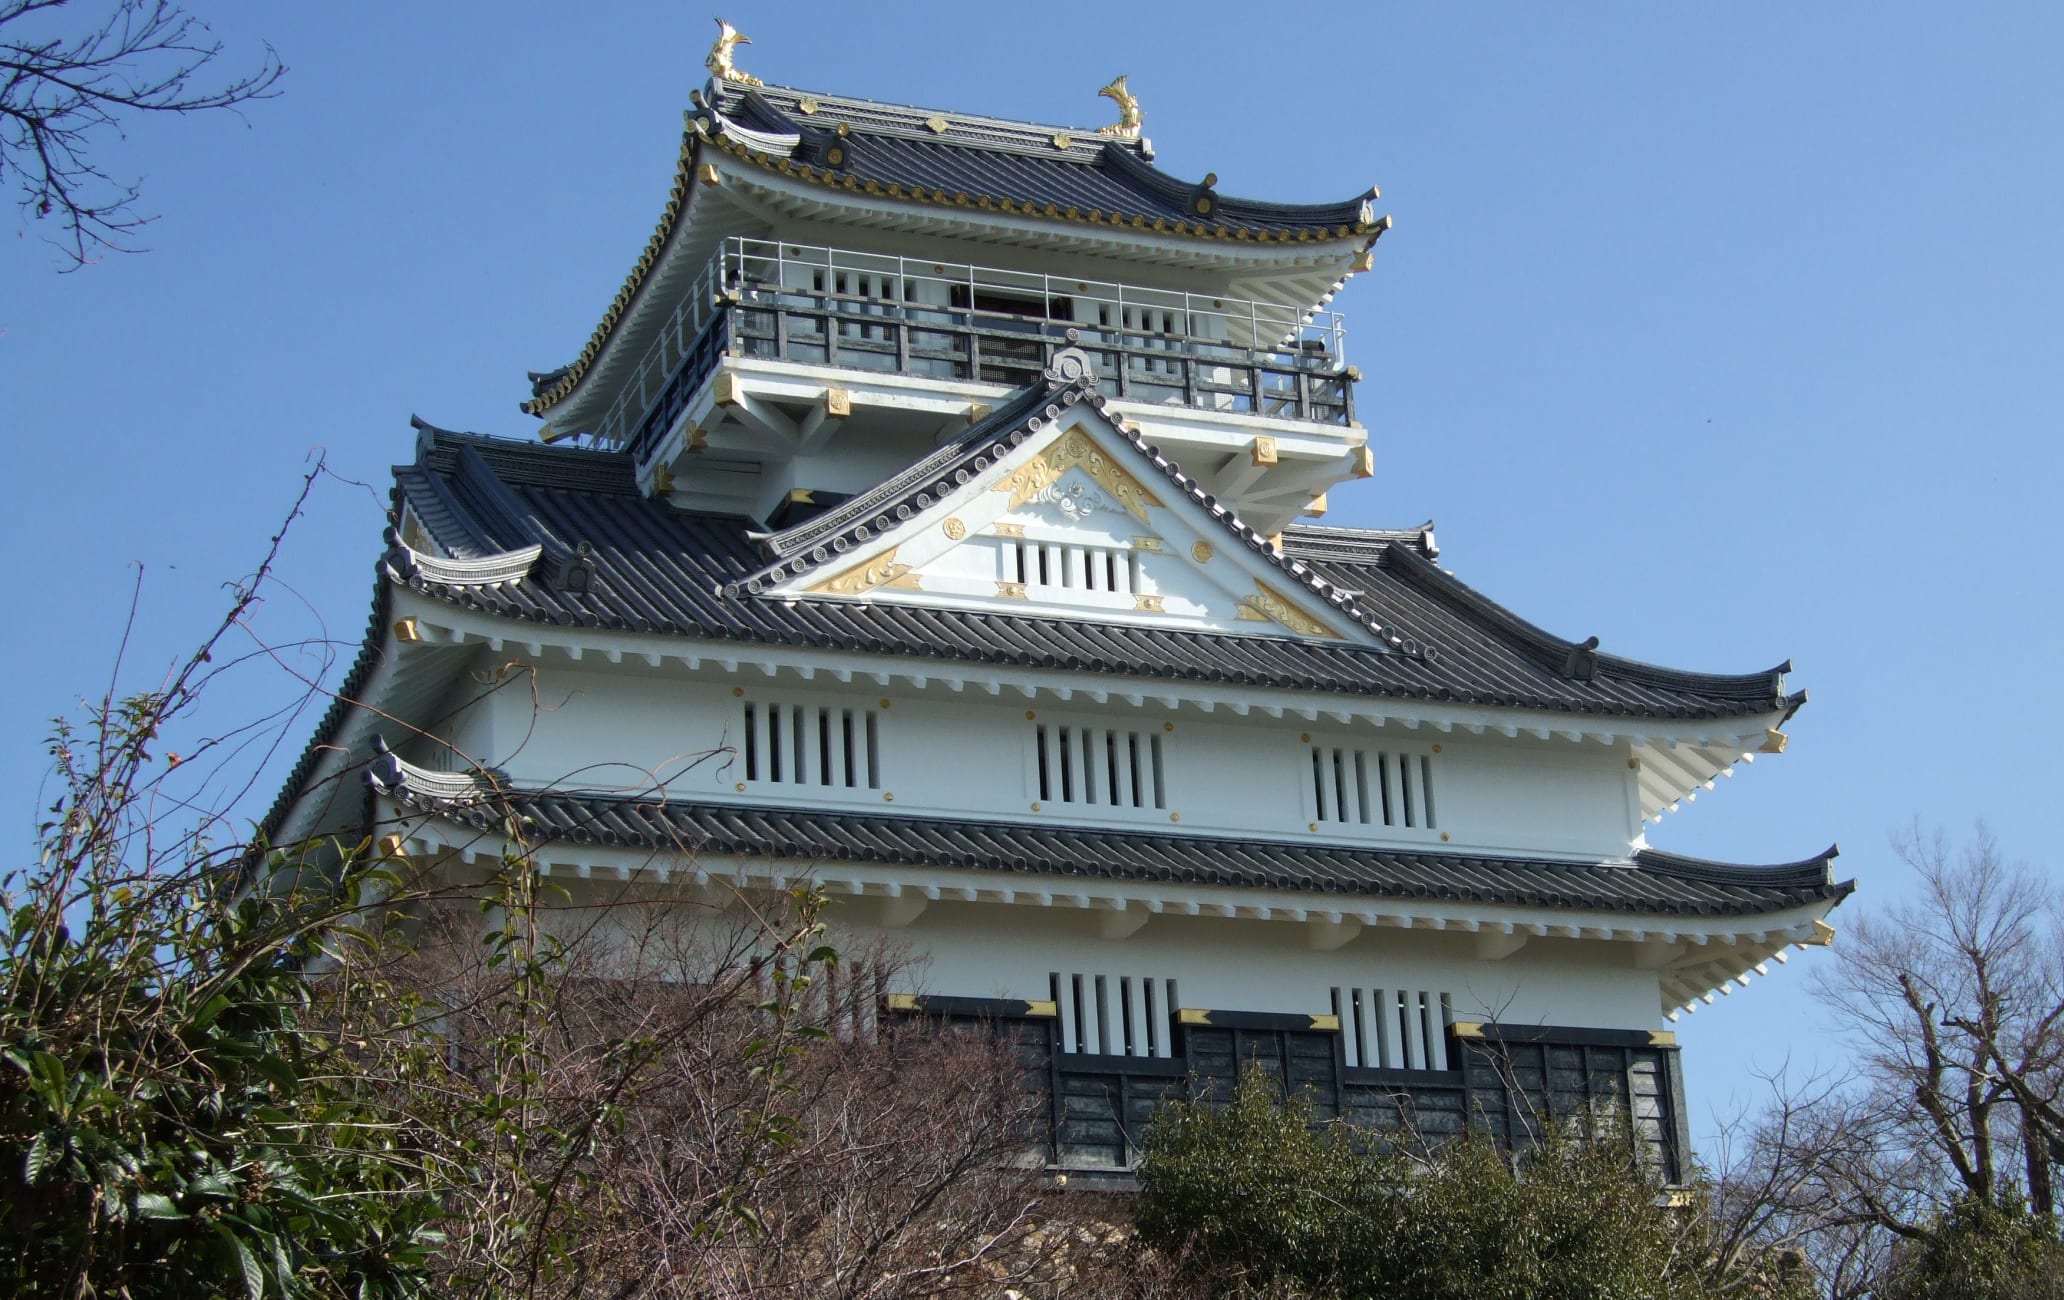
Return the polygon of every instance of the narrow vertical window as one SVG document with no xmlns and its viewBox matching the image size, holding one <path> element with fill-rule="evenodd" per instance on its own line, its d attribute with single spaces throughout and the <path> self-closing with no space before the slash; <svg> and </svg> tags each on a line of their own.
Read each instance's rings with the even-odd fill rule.
<svg viewBox="0 0 2064 1300">
<path fill-rule="evenodd" d="M 881 767 L 879 725 L 872 709 L 744 701 L 739 712 L 743 733 L 745 780 L 836 789 L 880 789 Z"/>
<path fill-rule="evenodd" d="M 1161 735 L 1157 733 L 1103 727 L 1040 723 L 1031 728 L 1030 738 L 1034 796 L 1037 800 L 1113 808 L 1165 808 L 1166 796 Z"/>
<path fill-rule="evenodd" d="M 1434 796 L 1434 767 L 1431 756 L 1313 744 L 1309 754 L 1312 817 L 1318 822 L 1396 827 L 1429 830 L 1436 827 Z"/>
</svg>

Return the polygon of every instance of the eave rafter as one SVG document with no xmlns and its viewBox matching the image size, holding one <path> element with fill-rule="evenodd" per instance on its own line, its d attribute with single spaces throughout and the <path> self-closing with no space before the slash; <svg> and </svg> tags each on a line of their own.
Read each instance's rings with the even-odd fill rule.
<svg viewBox="0 0 2064 1300">
<path fill-rule="evenodd" d="M 1636 767 L 1642 817 L 1658 824 L 1666 813 L 1679 812 L 1685 804 L 1695 802 L 1701 792 L 1715 789 L 1719 779 L 1733 779 L 1738 765 L 1754 762 L 1759 752 L 1775 752 L 1782 749 L 1784 734 L 1767 727 L 1746 727 L 1732 735 L 1716 735 L 1709 732 L 1644 738 L 1637 742 L 1630 762 Z"/>
</svg>

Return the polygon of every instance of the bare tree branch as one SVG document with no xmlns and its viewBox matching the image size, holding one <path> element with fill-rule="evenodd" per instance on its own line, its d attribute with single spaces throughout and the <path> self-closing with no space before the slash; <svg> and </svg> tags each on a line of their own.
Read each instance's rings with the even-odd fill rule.
<svg viewBox="0 0 2064 1300">
<path fill-rule="evenodd" d="M 1836 1299 L 1874 1294 L 1902 1252 L 1940 1250 L 1956 1206 L 2022 1205 L 2040 1217 L 2054 1212 L 2053 1163 L 2064 1150 L 2064 919 L 2057 890 L 2037 871 L 2008 861 L 1983 826 L 1960 848 L 1916 826 L 1895 839 L 1893 848 L 1920 886 L 1910 897 L 1857 921 L 1816 985 L 1856 1051 L 1855 1074 L 1841 1079 L 1771 1080 L 1771 1100 L 1756 1120 L 1731 1127 L 1723 1143 L 1715 1231 L 1721 1255 L 1796 1247 L 1805 1253 L 1822 1293 Z"/>
<path fill-rule="evenodd" d="M 126 123 L 140 116 L 235 111 L 245 103 L 274 96 L 286 68 L 269 45 L 255 69 L 216 80 L 205 77 L 225 50 L 206 24 L 169 0 L 89 0 L 76 23 L 68 0 L 0 0 L 0 180 L 14 188 L 23 213 L 58 225 L 52 241 L 71 270 L 88 264 L 106 252 L 137 251 L 134 236 L 154 217 L 137 209 L 139 184 L 110 174 L 97 159 L 111 139 L 124 138 Z"/>
</svg>

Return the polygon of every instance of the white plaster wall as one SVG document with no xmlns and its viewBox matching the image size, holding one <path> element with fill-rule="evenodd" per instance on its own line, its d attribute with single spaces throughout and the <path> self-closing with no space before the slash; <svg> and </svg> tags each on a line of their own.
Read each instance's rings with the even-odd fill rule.
<svg viewBox="0 0 2064 1300">
<path fill-rule="evenodd" d="M 628 659 L 613 670 L 548 661 L 536 674 L 536 707 L 527 689 L 510 689 L 492 698 L 487 725 L 466 724 L 469 741 L 522 785 L 639 792 L 661 786 L 677 797 L 1092 825 L 1420 849 L 1609 858 L 1628 854 L 1638 828 L 1629 822 L 1627 786 L 1633 776 L 1619 748 L 1445 735 L 1393 725 L 1320 728 L 1293 720 L 1172 713 L 1150 701 L 1135 707 L 1116 695 L 1099 706 L 1082 697 L 1059 709 L 1013 691 L 883 688 L 862 679 L 841 686 L 826 671 L 806 688 L 747 670 L 713 679 L 634 668 Z M 749 782 L 739 756 L 709 751 L 741 748 L 742 703 L 867 709 L 877 716 L 879 789 Z M 1162 737 L 1166 809 L 1098 807 L 1038 800 L 1030 759 L 1033 728 L 1040 723 L 1131 730 Z M 1312 822 L 1309 741 L 1431 757 L 1439 825 L 1415 828 Z M 1125 689 L 1129 682 L 1084 674 L 1083 689 Z"/>
<path fill-rule="evenodd" d="M 1607 839 L 1616 840 L 1623 852 L 1641 831 L 1637 820 L 1630 818 L 1627 794 L 1635 778 L 1624 749 L 1593 744 L 1582 747 L 1520 739 L 1501 744 L 1468 738 L 1445 740 L 1437 777 L 1443 817 L 1451 806 L 1467 816 L 1454 818 L 1456 841 L 1488 847 L 1527 844 L 1543 852 L 1586 853 Z"/>
<path fill-rule="evenodd" d="M 976 903 L 932 902 L 912 924 L 887 929 L 879 924 L 880 900 L 834 898 L 825 914 L 834 946 L 855 961 L 880 951 L 902 967 L 887 991 L 962 997 L 1037 1000 L 1054 997 L 1054 976 L 1060 976 L 1065 1000 L 1070 976 L 1106 977 L 1107 1006 L 1116 1005 L 1121 979 L 1156 982 L 1158 998 L 1173 980 L 1173 1000 L 1156 1008 L 1162 1017 L 1175 1008 L 1313 1015 L 1333 1013 L 1335 988 L 1427 993 L 1436 1007 L 1444 994 L 1454 1020 L 1634 1030 L 1654 1029 L 1661 1020 L 1659 975 L 1635 966 L 1626 945 L 1537 938 L 1503 961 L 1478 958 L 1467 935 L 1370 929 L 1334 951 L 1312 951 L 1304 927 L 1236 919 L 1161 914 L 1123 940 L 1099 937 L 1096 913 Z M 686 956 L 689 965 L 751 950 L 752 920 L 728 890 L 716 885 L 699 904 L 680 890 L 657 895 L 679 900 L 663 922 L 637 901 L 656 897 L 649 889 L 599 881 L 565 880 L 571 908 L 561 937 L 592 931 L 606 948 L 641 952 L 646 963 Z"/>
<path fill-rule="evenodd" d="M 1400 989 L 1448 994 L 1455 1019 L 1645 1030 L 1660 1021 L 1658 975 L 1632 967 L 1621 949 L 1595 944 L 1539 938 L 1501 962 L 1477 959 L 1465 939 L 1435 933 L 1371 930 L 1330 953 L 1310 950 L 1302 927 L 1231 919 L 1161 915 L 1126 940 L 1100 938 L 1094 913 L 935 902 L 911 926 L 888 933 L 925 957 L 911 972 L 909 991 L 954 996 L 1042 999 L 1050 997 L 1051 975 L 1104 975 L 1113 989 L 1119 977 L 1175 980 L 1180 1006 L 1219 1010 L 1306 1014 L 1330 1014 L 1334 987 Z M 881 933 L 861 920 L 868 904 L 857 901 L 845 907 L 853 936 Z"/>
</svg>

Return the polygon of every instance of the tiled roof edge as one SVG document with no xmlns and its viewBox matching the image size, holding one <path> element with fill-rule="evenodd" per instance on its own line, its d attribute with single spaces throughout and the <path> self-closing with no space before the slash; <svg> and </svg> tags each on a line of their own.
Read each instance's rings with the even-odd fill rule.
<svg viewBox="0 0 2064 1300">
<path fill-rule="evenodd" d="M 1429 520 L 1415 528 L 1399 529 L 1365 529 L 1297 524 L 1286 525 L 1281 534 L 1284 551 L 1309 559 L 1342 561 L 1350 563 L 1380 563 L 1384 552 L 1394 545 L 1409 546 L 1430 560 L 1438 557 L 1434 522 Z"/>
<path fill-rule="evenodd" d="M 1635 854 L 1635 862 L 1645 869 L 1705 883 L 1728 885 L 1785 882 L 1795 887 L 1823 886 L 1840 889 L 1844 895 L 1853 890 L 1854 881 L 1838 883 L 1833 881 L 1832 862 L 1840 855 L 1839 845 L 1832 845 L 1815 856 L 1789 863 L 1765 865 L 1727 863 L 1670 853 L 1654 849 L 1642 849 Z"/>
<path fill-rule="evenodd" d="M 1597 672 L 1648 685 L 1714 696 L 1740 702 L 1762 704 L 1772 711 L 1784 708 L 1783 676 L 1790 668 L 1789 662 L 1761 673 L 1715 674 L 1673 669 L 1608 654 L 1597 654 L 1595 641 L 1580 644 L 1555 636 L 1470 587 L 1412 548 L 1392 548 L 1384 558 L 1393 570 L 1527 648 L 1547 666 L 1562 672 L 1575 655 L 1594 654 Z"/>
<path fill-rule="evenodd" d="M 510 808 L 574 810 L 582 823 L 599 824 L 607 817 L 631 828 L 630 834 L 603 827 L 586 838 L 557 829 L 542 817 L 528 817 L 526 831 L 534 842 L 593 843 L 635 849 L 732 853 L 746 857 L 827 861 L 881 861 L 885 865 L 917 865 L 1289 890 L 1333 897 L 1353 896 L 1550 907 L 1659 915 L 1757 915 L 1846 896 L 1853 886 L 1801 875 L 1794 867 L 1732 867 L 1732 879 L 1706 878 L 1676 869 L 1667 854 L 1653 867 L 1638 854 L 1632 865 L 1323 845 L 1257 838 L 1224 839 L 1161 831 L 1072 826 L 1037 826 L 963 818 L 714 804 L 668 798 L 661 792 L 634 794 L 506 788 L 498 781 L 411 778 L 416 770 L 383 754 L 367 772 L 373 787 L 406 806 L 437 814 L 457 824 L 496 830 Z M 1520 869 L 1540 873 L 1540 887 L 1525 890 L 1471 889 L 1448 881 L 1411 888 L 1342 888 L 1339 878 L 1293 877 L 1300 864 L 1366 865 L 1372 859 L 1402 874 L 1431 869 L 1447 873 Z M 1017 838 L 1088 842 L 1106 849 L 1064 862 L 1012 861 L 1010 855 L 961 847 L 876 854 L 834 845 L 868 832 L 943 832 L 955 846 Z M 1235 850 L 1245 873 L 1256 875 L 1255 858 L 1278 854 L 1284 865 L 1255 882 L 1173 878 L 1166 871 L 1128 872 L 1122 860 L 1127 847 L 1151 854 L 1188 851 L 1205 852 L 1228 846 Z M 1554 888 L 1577 871 L 1644 873 L 1753 895 L 1696 903 Z M 724 815 L 762 828 L 752 838 L 728 837 L 692 824 Z M 769 822 L 834 822 L 840 831 L 818 840 L 777 830 Z M 660 835 L 640 823 L 663 819 L 670 834 Z"/>
<path fill-rule="evenodd" d="M 1326 203 L 1294 204 L 1218 195 L 1211 183 L 1216 177 L 1199 182 L 1185 181 L 1159 169 L 1131 151 L 1106 149 L 1099 157 L 1099 165 L 1117 173 L 1136 186 L 1150 190 L 1163 199 L 1181 203 L 1198 196 L 1208 197 L 1213 203 L 1204 215 L 1220 221 L 1239 221 L 1244 218 L 1262 221 L 1365 228 L 1374 220 L 1368 204 L 1374 196 L 1373 187 L 1349 199 Z"/>
<path fill-rule="evenodd" d="M 532 440 L 442 429 L 412 416 L 412 424 L 418 431 L 416 467 L 440 474 L 453 473 L 468 450 L 479 456 L 496 474 L 511 484 L 639 496 L 634 462 L 628 453 L 591 447 L 545 445 Z"/>
</svg>

